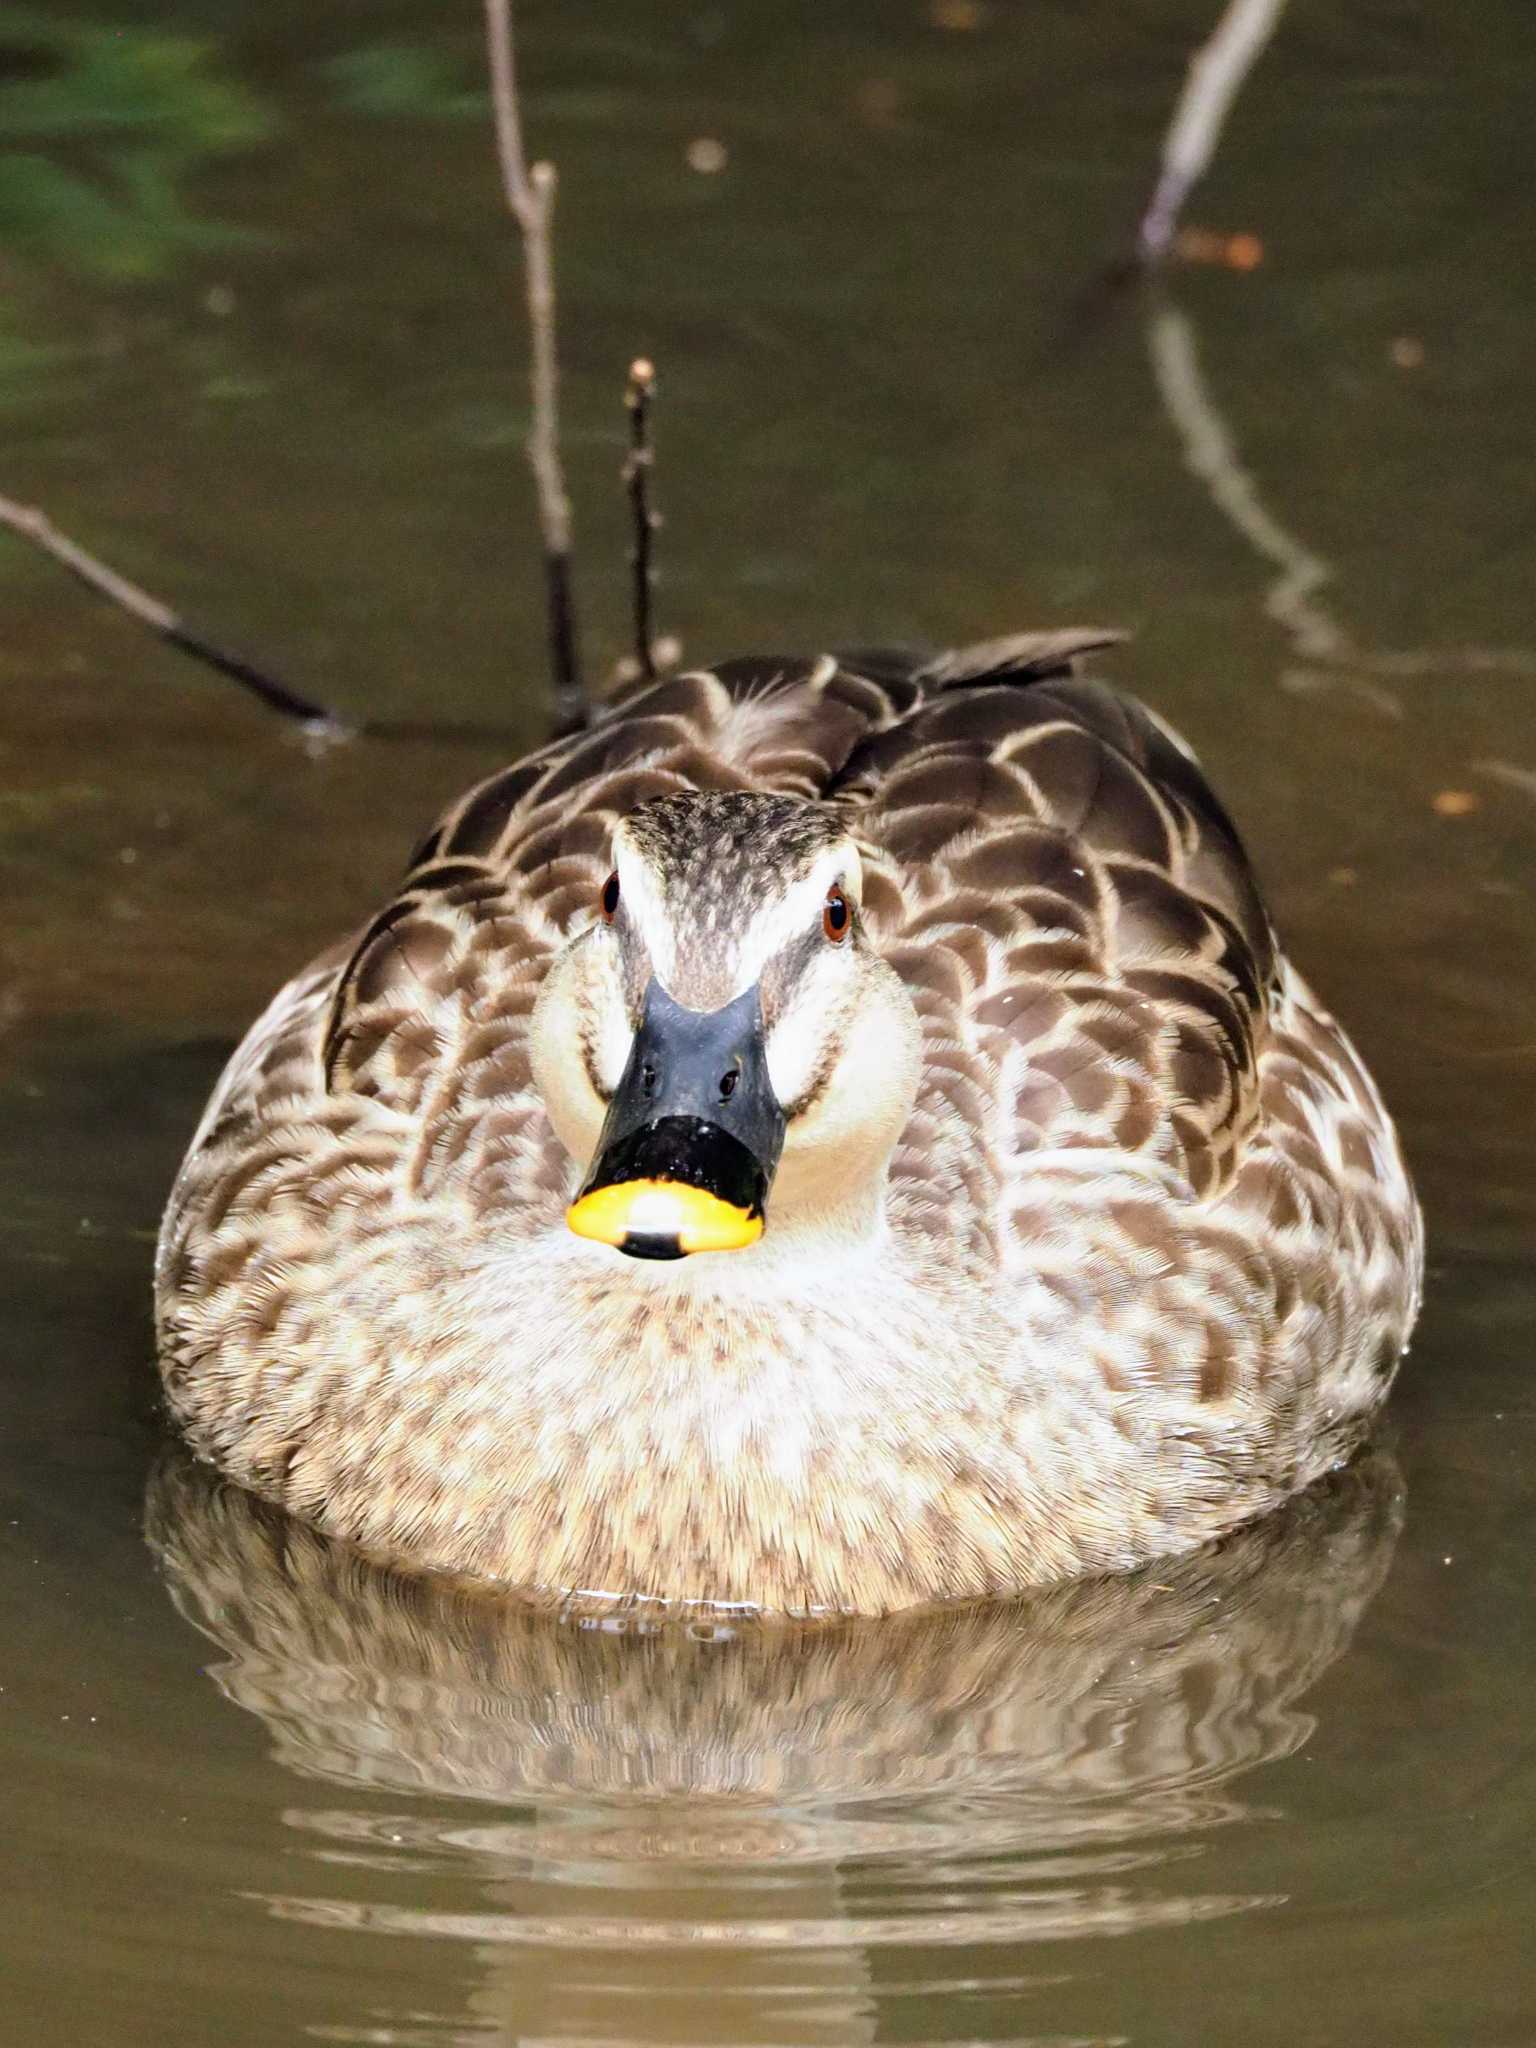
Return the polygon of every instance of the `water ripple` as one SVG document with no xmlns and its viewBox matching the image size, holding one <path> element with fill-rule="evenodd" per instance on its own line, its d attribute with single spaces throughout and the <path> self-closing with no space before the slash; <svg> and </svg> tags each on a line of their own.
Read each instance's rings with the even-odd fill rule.
<svg viewBox="0 0 1536 2048">
<path fill-rule="evenodd" d="M 873 2039 L 873 1993 L 926 1999 L 916 2012 L 986 2013 L 1005 1984 L 1011 2011 L 1073 1975 L 1078 1944 L 1284 1908 L 1284 1888 L 1239 1890 L 1221 1882 L 1214 1850 L 1230 1830 L 1270 1825 L 1274 1810 L 1241 1796 L 1244 1776 L 1301 1748 L 1314 1725 L 1301 1699 L 1345 1647 L 1389 1563 L 1402 1512 L 1396 1468 L 1378 1454 L 1286 1511 L 1204 1554 L 1133 1577 L 1056 1589 L 1019 1603 L 862 1624 L 748 1629 L 705 1640 L 672 1628 L 598 1632 L 374 1567 L 172 1456 L 152 1486 L 148 1528 L 179 1606 L 220 1649 L 210 1674 L 230 1700 L 262 1721 L 290 1789 L 280 1814 L 310 1883 L 241 1892 L 254 1912 L 328 1935 L 452 1943 L 473 1979 L 466 2012 L 439 2019 L 380 2010 L 359 2030 L 319 2029 L 317 2039 L 478 2044 L 487 2012 L 521 2038 L 659 2043 L 858 2043 Z M 1050 1965 L 1037 1976 L 1007 1965 L 1027 1948 Z"/>
</svg>

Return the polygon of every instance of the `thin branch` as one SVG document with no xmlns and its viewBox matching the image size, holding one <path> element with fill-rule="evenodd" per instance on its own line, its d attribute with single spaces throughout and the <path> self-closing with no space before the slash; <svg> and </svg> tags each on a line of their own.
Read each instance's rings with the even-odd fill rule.
<svg viewBox="0 0 1536 2048">
<path fill-rule="evenodd" d="M 527 167 L 518 104 L 510 0 L 484 0 L 489 63 L 498 155 L 506 201 L 522 236 L 531 345 L 532 420 L 527 452 L 535 483 L 545 563 L 548 636 L 557 729 L 564 731 L 586 723 L 590 709 L 580 672 L 572 576 L 572 519 L 558 445 L 558 382 L 551 229 L 557 182 L 554 165 L 543 161 Z"/>
<path fill-rule="evenodd" d="M 1210 164 L 1235 97 L 1276 28 L 1287 0 L 1230 0 L 1213 34 L 1192 60 L 1186 84 L 1166 136 L 1159 179 L 1138 231 L 1138 255 L 1145 264 L 1160 262 L 1171 246 L 1184 201 Z"/>
<path fill-rule="evenodd" d="M 0 524 L 53 558 L 80 581 L 186 655 L 232 679 L 272 709 L 303 724 L 316 734 L 338 738 L 350 730 L 334 712 L 297 692 L 243 656 L 218 646 L 186 623 L 180 615 L 63 535 L 41 511 L 0 495 Z"/>
<path fill-rule="evenodd" d="M 653 566 L 653 539 L 660 522 L 651 505 L 650 482 L 655 463 L 649 432 L 649 411 L 655 388 L 654 365 L 644 357 L 635 359 L 630 366 L 625 400 L 630 422 L 630 447 L 621 475 L 630 500 L 633 540 L 631 551 L 634 653 L 640 675 L 651 681 L 657 674 L 652 622 Z"/>
</svg>

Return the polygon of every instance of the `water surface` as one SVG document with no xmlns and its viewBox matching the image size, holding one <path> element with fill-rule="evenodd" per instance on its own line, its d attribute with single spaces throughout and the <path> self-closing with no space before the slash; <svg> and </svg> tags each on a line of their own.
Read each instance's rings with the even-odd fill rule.
<svg viewBox="0 0 1536 2048">
<path fill-rule="evenodd" d="M 1116 669 L 1193 738 L 1249 837 L 1292 952 L 1354 1028 L 1400 1118 L 1431 1226 L 1429 1300 L 1382 1450 L 1323 1494 L 1208 1558 L 994 1616 L 711 1642 L 558 1635 L 371 1571 L 245 1504 L 165 1452 L 156 1426 L 147 1292 L 152 1233 L 171 1171 L 228 1047 L 280 979 L 378 899 L 434 806 L 539 732 L 541 639 L 527 491 L 516 251 L 501 215 L 478 85 L 477 9 L 123 0 L 104 29 L 87 7 L 8 8 L 0 19 L 0 485 L 346 711 L 437 728 L 319 756 L 9 544 L 0 551 L 0 1265 L 1 2038 L 43 2044 L 506 2041 L 1523 2044 L 1536 2027 L 1532 1338 L 1536 1312 L 1536 633 L 1532 633 L 1529 104 L 1536 22 L 1521 0 L 1335 10 L 1295 0 L 1190 218 L 1263 240 L 1257 270 L 1191 265 L 1082 319 L 1082 288 L 1127 238 L 1205 5 L 526 5 L 522 25 L 532 146 L 558 157 L 568 436 L 590 664 L 605 674 L 624 648 L 621 377 L 637 348 L 661 364 L 662 618 L 691 655 L 1100 621 L 1136 629 Z"/>
</svg>

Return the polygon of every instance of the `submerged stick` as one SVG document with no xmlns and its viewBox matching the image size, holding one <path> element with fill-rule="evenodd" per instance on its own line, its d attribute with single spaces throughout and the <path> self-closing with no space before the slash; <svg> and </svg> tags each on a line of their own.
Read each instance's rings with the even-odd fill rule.
<svg viewBox="0 0 1536 2048">
<path fill-rule="evenodd" d="M 1210 164 L 1235 97 L 1276 28 L 1287 0 L 1230 0 L 1213 34 L 1195 55 L 1165 141 L 1160 176 L 1139 228 L 1137 252 L 1144 265 L 1161 261 L 1171 245 L 1184 201 Z"/>
<path fill-rule="evenodd" d="M 527 166 L 518 104 L 510 0 L 484 0 L 490 73 L 498 155 L 505 197 L 523 241 L 531 349 L 530 379 L 533 417 L 526 450 L 534 479 L 544 555 L 549 651 L 557 730 L 571 730 L 586 722 L 590 708 L 580 672 L 572 576 L 572 518 L 558 444 L 558 384 L 551 228 L 557 181 L 554 165 L 544 161 Z"/>
<path fill-rule="evenodd" d="M 69 539 L 38 509 L 0 495 L 0 524 L 53 558 L 80 581 L 186 655 L 232 679 L 272 709 L 303 724 L 313 732 L 340 738 L 348 732 L 347 724 L 327 707 L 302 695 L 245 657 L 217 645 L 187 624 L 179 614 Z"/>
<path fill-rule="evenodd" d="M 660 522 L 651 505 L 650 481 L 655 461 L 649 433 L 649 406 L 655 390 L 655 369 L 647 358 L 636 358 L 630 365 L 625 401 L 630 421 L 630 445 L 622 473 L 631 508 L 633 539 L 631 551 L 634 653 L 640 675 L 651 681 L 657 674 L 652 622 L 653 566 L 653 539 Z"/>
</svg>

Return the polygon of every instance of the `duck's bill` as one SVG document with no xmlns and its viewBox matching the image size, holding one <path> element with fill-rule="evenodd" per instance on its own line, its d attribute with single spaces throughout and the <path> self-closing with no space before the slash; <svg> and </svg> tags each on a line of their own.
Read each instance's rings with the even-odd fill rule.
<svg viewBox="0 0 1536 2048">
<path fill-rule="evenodd" d="M 768 1077 L 760 1001 L 755 987 L 714 1012 L 694 1012 L 679 1005 L 653 978 L 629 1060 L 610 1102 L 593 1166 L 566 1218 L 572 1231 L 640 1258 L 678 1258 L 692 1253 L 743 1249 L 762 1236 L 768 1192 L 784 1143 L 785 1119 Z"/>
<path fill-rule="evenodd" d="M 613 1246 L 634 1258 L 675 1259 L 694 1253 L 742 1249 L 762 1235 L 768 1176 L 748 1148 L 720 1126 L 693 1116 L 659 1118 L 604 1151 L 586 1188 L 567 1212 L 568 1225 L 576 1234 Z"/>
</svg>

